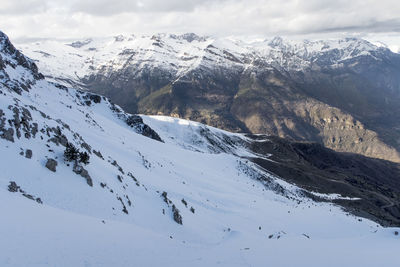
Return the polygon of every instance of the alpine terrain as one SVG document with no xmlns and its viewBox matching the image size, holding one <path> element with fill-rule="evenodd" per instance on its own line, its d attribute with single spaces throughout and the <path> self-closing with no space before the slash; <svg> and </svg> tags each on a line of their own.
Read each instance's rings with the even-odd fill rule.
<svg viewBox="0 0 400 267">
<path fill-rule="evenodd" d="M 349 152 L 400 163 L 400 55 L 381 45 L 377 46 L 365 40 L 353 38 L 312 41 L 307 40 L 293 41 L 277 37 L 272 39 L 254 41 L 231 38 L 217 38 L 187 34 L 180 35 L 168 34 L 150 35 L 123 35 L 107 38 L 95 38 L 77 41 L 62 41 L 52 40 L 21 44 L 20 48 L 38 64 L 45 76 L 63 84 L 105 95 L 130 113 L 157 114 L 189 119 L 234 132 L 275 135 L 297 141 L 313 141 L 340 152 Z"/>
<path fill-rule="evenodd" d="M 6 35 L 0 31 L 0 266 L 341 266 L 400 266 L 398 251 L 400 243 L 400 166 L 398 162 L 398 107 L 394 104 L 399 94 L 398 55 L 360 40 L 326 43 L 285 44 L 281 39 L 249 45 L 231 40 L 213 40 L 192 35 L 140 37 L 122 37 L 64 44 L 50 41 L 21 48 L 38 61 L 38 65 L 15 48 Z M 197 122 L 169 116 L 132 115 L 137 112 L 158 113 L 189 118 L 241 133 L 233 133 Z M 381 79 L 373 83 L 363 68 L 370 70 Z M 322 88 L 332 94 L 324 100 L 317 91 Z M 253 133 L 271 133 L 292 138 L 288 140 L 269 135 Z M 117 106 L 101 93 L 123 106 Z M 320 144 L 300 140 L 318 140 Z M 351 87 L 354 82 L 364 88 Z M 338 152 L 351 151 L 359 154 Z"/>
</svg>

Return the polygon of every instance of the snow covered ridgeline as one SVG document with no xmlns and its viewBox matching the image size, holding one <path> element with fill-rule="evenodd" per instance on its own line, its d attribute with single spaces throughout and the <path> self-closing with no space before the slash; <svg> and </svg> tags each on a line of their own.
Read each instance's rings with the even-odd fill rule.
<svg viewBox="0 0 400 267">
<path fill-rule="evenodd" d="M 255 165 L 239 157 L 252 155 L 241 144 L 247 140 L 243 136 L 222 131 L 196 123 L 164 117 L 137 117 L 125 113 L 104 98 L 49 83 L 43 79 L 34 79 L 30 88 L 19 93 L 3 84 L 0 88 L 0 136 L 0 198 L 2 219 L 0 223 L 0 266 L 48 265 L 53 266 L 188 266 L 262 266 L 266 264 L 291 266 L 305 264 L 317 266 L 329 264 L 370 265 L 397 265 L 396 251 L 399 240 L 393 233 L 399 229 L 378 227 L 375 223 L 346 214 L 339 207 L 326 203 L 317 203 L 297 194 L 297 188 L 259 170 Z M 74 165 L 63 159 L 66 142 L 90 154 L 89 164 L 82 166 L 91 177 L 92 187 L 85 178 L 73 171 Z M 19 74 L 12 81 L 29 74 L 32 69 L 15 67 L 2 60 L 8 74 L 11 68 Z M 56 161 L 55 172 L 45 167 L 49 159 Z M 2 58 L 12 56 L 1 50 Z M 261 176 L 265 178 L 264 183 L 256 180 Z"/>
<path fill-rule="evenodd" d="M 334 40 L 318 41 L 299 40 L 299 41 L 288 40 L 277 37 L 267 40 L 245 40 L 230 38 L 223 38 L 201 37 L 194 34 L 175 35 L 171 34 L 157 34 L 155 35 L 132 35 L 101 38 L 94 38 L 72 42 L 52 40 L 18 45 L 23 52 L 36 60 L 44 74 L 61 82 L 67 81 L 79 84 L 80 80 L 91 75 L 99 72 L 105 75 L 121 70 L 129 66 L 134 66 L 139 75 L 142 69 L 159 69 L 164 70 L 176 79 L 195 69 L 201 68 L 212 69 L 221 67 L 231 69 L 262 65 L 287 71 L 300 71 L 308 68 L 313 64 L 327 66 L 334 66 L 357 57 L 366 56 L 378 57 L 391 51 L 386 48 L 376 46 L 362 39 L 350 38 Z"/>
</svg>

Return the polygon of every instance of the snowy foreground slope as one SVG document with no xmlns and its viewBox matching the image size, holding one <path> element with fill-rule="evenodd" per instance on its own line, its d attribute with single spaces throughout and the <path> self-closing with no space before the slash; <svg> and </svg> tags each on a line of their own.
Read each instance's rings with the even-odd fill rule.
<svg viewBox="0 0 400 267">
<path fill-rule="evenodd" d="M 298 188 L 270 175 L 246 159 L 254 155 L 246 149 L 247 138 L 238 134 L 233 134 L 197 123 L 168 117 L 128 115 L 105 98 L 50 83 L 41 76 L 33 63 L 13 48 L 5 35 L 0 34 L 0 237 L 0 266 L 307 266 L 399 266 L 398 250 L 400 239 L 394 233 L 400 229 L 381 227 L 374 222 L 347 214 L 340 207 L 327 203 L 317 203 L 305 197 Z M 77 166 L 64 160 L 63 155 L 67 141 L 90 155 L 90 164 Z"/>
</svg>

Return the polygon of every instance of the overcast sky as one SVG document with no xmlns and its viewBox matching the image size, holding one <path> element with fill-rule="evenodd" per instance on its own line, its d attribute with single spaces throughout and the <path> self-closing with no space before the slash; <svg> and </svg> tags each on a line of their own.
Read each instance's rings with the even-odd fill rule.
<svg viewBox="0 0 400 267">
<path fill-rule="evenodd" d="M 115 35 L 119 34 L 138 33 L 172 32 L 176 33 L 191 32 L 204 35 L 229 36 L 253 36 L 268 37 L 277 35 L 290 37 L 301 36 L 308 38 L 325 38 L 343 36 L 358 36 L 381 40 L 392 45 L 400 44 L 400 0 L 394 0 L 236 0 L 81 0 L 0 0 L 0 29 L 10 36 L 16 42 L 29 38 L 76 38 Z"/>
</svg>

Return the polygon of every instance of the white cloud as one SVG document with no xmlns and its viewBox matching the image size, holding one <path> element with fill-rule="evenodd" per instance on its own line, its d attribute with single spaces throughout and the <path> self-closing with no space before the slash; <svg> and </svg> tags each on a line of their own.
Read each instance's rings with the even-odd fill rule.
<svg viewBox="0 0 400 267">
<path fill-rule="evenodd" d="M 398 15 L 400 8 L 400 2 L 392 0 L 337 0 L 333 1 L 327 0 L 179 0 L 69 0 L 0 0 L 0 18 L 2 22 L 2 28 L 12 39 L 33 38 L 79 38 L 93 36 L 115 35 L 121 33 L 186 32 L 195 32 L 201 34 L 225 36 L 230 35 L 254 35 L 265 36 L 280 35 L 289 36 L 298 35 L 317 36 L 354 35 L 358 36 L 396 34 L 400 33 L 400 19 Z"/>
</svg>

